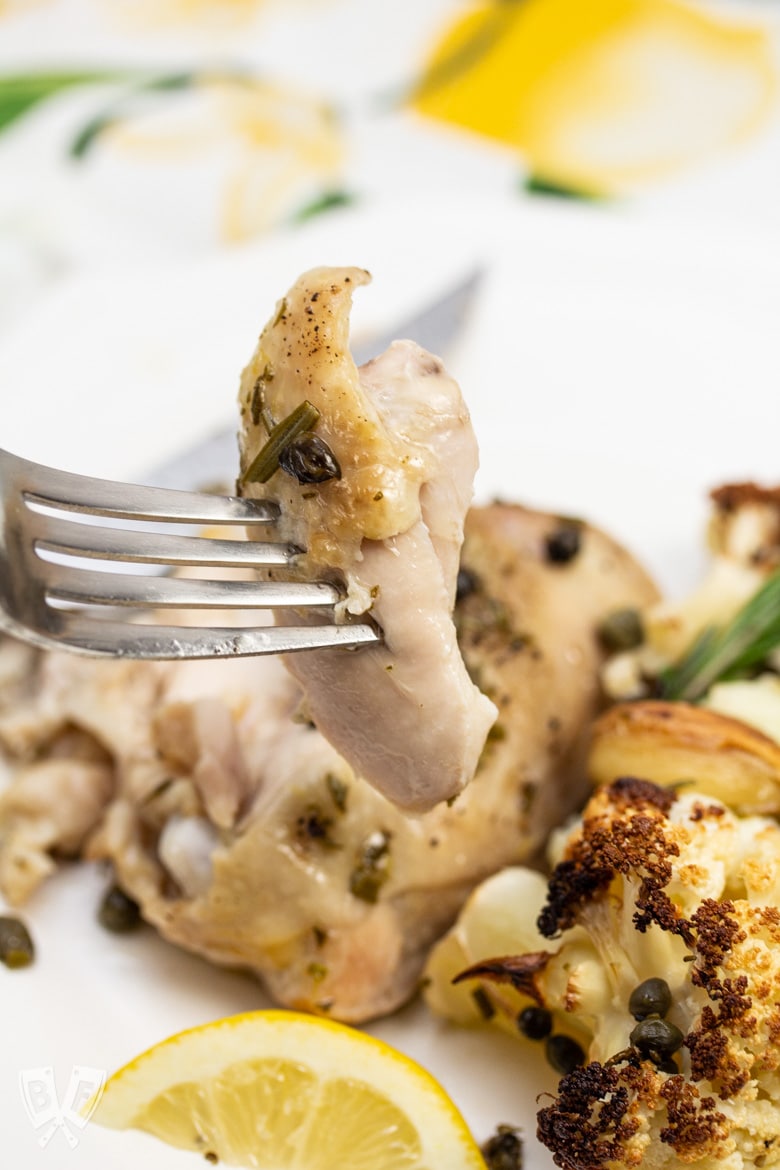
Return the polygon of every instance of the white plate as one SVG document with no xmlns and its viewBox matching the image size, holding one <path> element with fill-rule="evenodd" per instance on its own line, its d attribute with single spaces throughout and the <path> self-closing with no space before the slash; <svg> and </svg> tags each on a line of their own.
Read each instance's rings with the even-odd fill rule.
<svg viewBox="0 0 780 1170">
<path fill-rule="evenodd" d="M 0 443 L 19 454 L 94 474 L 132 477 L 231 417 L 238 372 L 274 302 L 301 270 L 316 263 L 355 263 L 372 269 L 376 283 L 358 296 L 354 328 L 366 331 L 404 318 L 480 260 L 487 274 L 468 326 L 447 359 L 470 404 L 482 450 L 479 495 L 516 499 L 596 520 L 624 539 L 674 592 L 687 587 L 699 572 L 706 489 L 729 478 L 778 479 L 778 356 L 774 340 L 780 279 L 771 259 L 735 242 L 690 239 L 655 224 L 651 229 L 594 208 L 452 203 L 444 207 L 424 203 L 331 216 L 285 237 L 184 269 L 101 272 L 56 289 L 0 348 Z M 122 940 L 106 936 L 93 919 L 104 878 L 88 866 L 63 871 L 26 909 L 40 952 L 33 968 L 0 974 L 3 1032 L 0 1073 L 4 1159 L 18 1170 L 42 1167 L 129 1170 L 194 1166 L 195 1161 L 136 1134 L 118 1136 L 87 1125 L 74 1149 L 56 1132 L 45 1149 L 25 1113 L 18 1083 L 22 1070 L 53 1067 L 61 1097 L 74 1065 L 111 1069 L 172 1031 L 266 1003 L 253 980 L 218 970 L 165 944 L 149 930 Z M 423 1062 L 449 1090 L 481 1140 L 501 1121 L 524 1126 L 529 1170 L 552 1164 L 533 1138 L 536 1095 L 555 1084 L 552 1075 L 507 1037 L 450 1028 L 415 1006 L 370 1028 Z"/>
</svg>

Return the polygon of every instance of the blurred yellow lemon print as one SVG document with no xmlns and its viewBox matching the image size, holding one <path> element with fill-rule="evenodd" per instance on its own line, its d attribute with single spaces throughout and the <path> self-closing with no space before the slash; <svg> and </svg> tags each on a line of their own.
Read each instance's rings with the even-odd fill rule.
<svg viewBox="0 0 780 1170">
<path fill-rule="evenodd" d="M 0 17 L 9 16 L 22 11 L 39 6 L 47 2 L 47 0 L 0 0 Z"/>
<path fill-rule="evenodd" d="M 216 236 L 224 242 L 233 242 L 262 233 L 334 188 L 340 175 L 344 154 L 342 127 L 332 110 L 323 102 L 299 90 L 250 78 L 203 74 L 174 100 L 135 111 L 102 131 L 99 153 L 104 174 L 114 190 L 129 184 L 136 202 L 212 225 Z"/>
<path fill-rule="evenodd" d="M 192 32 L 208 34 L 235 31 L 249 24 L 264 10 L 273 7 L 274 0 L 102 0 L 112 18 L 118 18 L 125 24 L 152 31 L 177 26 Z M 290 7 L 292 0 L 277 0 L 278 8 Z M 310 4 L 314 0 L 297 0 L 301 4 Z"/>
<path fill-rule="evenodd" d="M 244 19 L 253 15 L 261 7 L 265 5 L 266 0 L 162 0 L 162 4 L 158 1 L 155 6 L 158 11 L 162 10 L 162 14 L 185 19 L 195 19 L 216 17 L 227 21 Z"/>
<path fill-rule="evenodd" d="M 757 128 L 772 107 L 776 91 L 776 75 L 769 38 L 764 31 L 731 23 L 676 0 L 496 0 L 473 7 L 443 35 L 412 100 L 415 108 L 423 114 L 458 125 L 518 149 L 534 177 L 594 194 L 622 193 L 662 177 L 745 136 Z"/>
<path fill-rule="evenodd" d="M 268 6 L 268 0 L 103 0 L 111 14 L 128 24 L 151 27 L 178 24 L 200 26 L 206 31 L 221 29 L 230 30 L 247 23 L 255 17 L 259 10 Z"/>
</svg>

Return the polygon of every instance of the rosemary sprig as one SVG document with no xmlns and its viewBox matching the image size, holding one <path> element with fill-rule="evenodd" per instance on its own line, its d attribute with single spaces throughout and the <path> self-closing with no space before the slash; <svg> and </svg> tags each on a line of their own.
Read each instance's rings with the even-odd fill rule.
<svg viewBox="0 0 780 1170">
<path fill-rule="evenodd" d="M 704 629 L 681 659 L 661 675 L 659 680 L 663 697 L 672 700 L 697 701 L 717 682 L 742 676 L 763 661 L 771 651 L 780 646 L 780 570 L 774 572 L 728 623 L 721 627 L 710 626 Z"/>
<path fill-rule="evenodd" d="M 280 456 L 293 441 L 315 426 L 320 417 L 320 412 L 310 401 L 304 400 L 289 415 L 274 426 L 270 431 L 268 439 L 242 475 L 242 482 L 247 483 L 266 483 L 278 469 Z"/>
</svg>

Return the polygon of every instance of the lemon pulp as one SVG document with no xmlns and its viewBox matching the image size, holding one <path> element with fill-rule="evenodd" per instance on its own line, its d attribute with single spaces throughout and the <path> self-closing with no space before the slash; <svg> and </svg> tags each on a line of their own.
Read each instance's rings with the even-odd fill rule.
<svg viewBox="0 0 780 1170">
<path fill-rule="evenodd" d="M 170 1144 L 229 1164 L 265 1170 L 404 1170 L 484 1170 L 484 1162 L 460 1114 L 442 1088 L 425 1070 L 387 1045 L 348 1026 L 293 1012 L 267 1011 L 229 1018 L 174 1036 L 141 1055 L 110 1078 L 93 1120 L 108 1127 L 141 1129 Z"/>
</svg>

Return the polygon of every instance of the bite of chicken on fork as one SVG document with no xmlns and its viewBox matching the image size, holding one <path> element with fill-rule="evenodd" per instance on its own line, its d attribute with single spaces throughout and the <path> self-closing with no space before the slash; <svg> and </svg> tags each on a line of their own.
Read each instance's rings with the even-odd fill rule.
<svg viewBox="0 0 780 1170">
<path fill-rule="evenodd" d="M 242 492 L 278 501 L 283 538 L 308 550 L 301 567 L 305 577 L 337 579 L 345 585 L 344 611 L 352 615 L 369 614 L 382 628 L 383 642 L 354 653 L 315 652 L 287 657 L 287 666 L 302 686 L 310 718 L 355 771 L 400 807 L 420 812 L 455 796 L 471 779 L 497 711 L 468 675 L 458 645 L 452 616 L 465 515 L 471 500 L 479 456 L 469 414 L 458 387 L 438 359 L 410 341 L 400 341 L 358 369 L 349 351 L 349 316 L 353 290 L 370 279 L 362 268 L 320 268 L 304 274 L 287 294 L 263 332 L 241 382 Z M 263 483 L 252 482 L 251 468 L 266 445 L 271 424 L 288 417 L 306 400 L 320 413 L 313 434 L 304 441 L 300 461 L 287 460 Z"/>
</svg>

